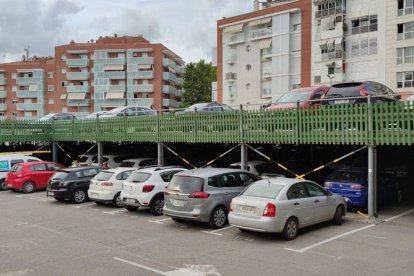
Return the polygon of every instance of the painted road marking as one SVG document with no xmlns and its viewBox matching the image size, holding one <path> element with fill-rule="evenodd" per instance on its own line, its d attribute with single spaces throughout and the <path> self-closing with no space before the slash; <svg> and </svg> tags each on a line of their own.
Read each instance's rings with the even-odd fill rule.
<svg viewBox="0 0 414 276">
<path fill-rule="evenodd" d="M 338 239 L 367 229 L 377 226 L 379 224 L 373 224 L 359 228 L 353 230 L 333 237 L 322 241 L 311 245 L 307 247 L 300 249 L 285 248 L 285 250 L 294 251 L 294 252 L 303 253 L 311 249 Z M 414 212 L 414 208 L 398 215 L 383 220 L 383 222 L 388 222 L 401 217 L 410 213 Z"/>
<path fill-rule="evenodd" d="M 122 209 L 120 210 L 113 211 L 107 212 L 103 212 L 104 214 L 108 214 L 113 215 L 117 213 L 126 212 L 127 210 L 126 209 Z"/>
<path fill-rule="evenodd" d="M 23 269 L 25 270 L 12 271 L 14 272 L 1 273 L 0 276 L 21 276 L 29 274 L 33 274 L 34 272 L 34 270 L 30 269 Z"/>
<path fill-rule="evenodd" d="M 166 219 L 156 220 L 148 220 L 148 222 L 150 222 L 160 224 L 165 224 L 162 222 L 167 221 L 173 220 L 170 218 L 164 218 Z"/>
<path fill-rule="evenodd" d="M 224 235 L 220 233 L 216 233 L 218 232 L 229 229 L 233 228 L 235 226 L 229 226 L 227 227 L 211 231 L 207 231 L 203 230 L 200 231 L 208 234 L 216 235 L 220 236 Z"/>
<path fill-rule="evenodd" d="M 79 208 L 77 209 L 87 206 L 91 206 L 96 204 L 93 202 L 91 203 L 85 203 L 81 205 L 72 205 L 73 208 Z"/>
</svg>

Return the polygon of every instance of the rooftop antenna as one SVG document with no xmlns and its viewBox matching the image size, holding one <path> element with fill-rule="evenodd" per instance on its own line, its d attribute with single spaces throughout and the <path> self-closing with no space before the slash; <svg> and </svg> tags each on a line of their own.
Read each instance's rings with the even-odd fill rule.
<svg viewBox="0 0 414 276">
<path fill-rule="evenodd" d="M 29 60 L 29 52 L 30 46 L 27 46 L 27 48 L 23 50 L 26 52 L 26 60 Z"/>
</svg>

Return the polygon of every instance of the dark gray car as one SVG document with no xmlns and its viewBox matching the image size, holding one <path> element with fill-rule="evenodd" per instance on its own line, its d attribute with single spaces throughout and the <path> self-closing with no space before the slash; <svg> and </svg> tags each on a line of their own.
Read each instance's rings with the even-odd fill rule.
<svg viewBox="0 0 414 276">
<path fill-rule="evenodd" d="M 163 211 L 164 215 L 169 216 L 175 221 L 180 222 L 184 220 L 191 220 L 203 222 L 208 222 L 212 228 L 222 228 L 227 221 L 227 215 L 231 200 L 242 192 L 248 185 L 261 178 L 251 173 L 241 170 L 222 168 L 204 168 L 188 171 L 184 171 L 174 175 L 166 190 Z"/>
</svg>

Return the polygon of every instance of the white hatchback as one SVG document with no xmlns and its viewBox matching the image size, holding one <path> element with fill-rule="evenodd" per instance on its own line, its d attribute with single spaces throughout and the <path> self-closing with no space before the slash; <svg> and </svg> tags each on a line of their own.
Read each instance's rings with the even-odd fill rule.
<svg viewBox="0 0 414 276">
<path fill-rule="evenodd" d="M 150 168 L 146 168 L 134 171 L 122 185 L 121 198 L 125 208 L 130 211 L 135 211 L 140 207 L 149 207 L 151 213 L 157 216 L 162 215 L 162 211 L 164 204 L 164 192 L 173 175 L 186 169 L 182 168 L 176 167 L 152 167 Z"/>
<path fill-rule="evenodd" d="M 122 188 L 122 184 L 127 178 L 134 170 L 130 168 L 117 168 L 115 169 L 110 169 L 104 170 L 99 173 L 91 180 L 88 192 L 88 197 L 93 201 L 97 203 L 112 203 L 113 206 L 118 207 L 124 207 L 120 198 L 120 193 Z"/>
</svg>

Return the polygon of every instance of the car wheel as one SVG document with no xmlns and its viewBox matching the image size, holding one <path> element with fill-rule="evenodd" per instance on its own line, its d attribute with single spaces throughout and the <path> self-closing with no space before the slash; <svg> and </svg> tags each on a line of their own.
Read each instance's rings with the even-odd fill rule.
<svg viewBox="0 0 414 276">
<path fill-rule="evenodd" d="M 336 225 L 341 225 L 342 223 L 342 217 L 343 219 L 342 214 L 343 214 L 342 210 L 342 206 L 338 206 L 336 210 L 334 215 L 333 222 Z"/>
<path fill-rule="evenodd" d="M 116 194 L 113 200 L 112 205 L 115 207 L 120 208 L 124 206 L 124 205 L 121 199 L 120 194 L 119 192 L 118 194 Z"/>
<path fill-rule="evenodd" d="M 150 211 L 153 215 L 158 216 L 162 215 L 163 213 L 164 200 L 163 196 L 158 196 L 152 200 L 150 207 Z"/>
<path fill-rule="evenodd" d="M 81 203 L 85 202 L 87 197 L 86 198 L 86 194 L 84 190 L 80 189 L 76 189 L 72 195 L 72 200 L 73 202 L 78 204 Z"/>
<path fill-rule="evenodd" d="M 284 239 L 288 240 L 292 240 L 296 238 L 298 233 L 298 223 L 296 219 L 294 218 L 289 218 L 286 223 L 283 230 L 282 234 Z"/>
<path fill-rule="evenodd" d="M 227 213 L 225 208 L 220 206 L 221 207 L 216 207 L 213 211 L 211 215 L 209 223 L 210 227 L 217 229 L 222 228 L 225 224 L 227 220 Z"/>
<path fill-rule="evenodd" d="M 178 223 L 182 223 L 186 220 L 175 218 L 171 218 L 174 222 Z"/>
<path fill-rule="evenodd" d="M 124 208 L 127 209 L 127 210 L 132 212 L 133 211 L 134 211 L 138 210 L 138 206 L 134 206 L 124 205 Z"/>
<path fill-rule="evenodd" d="M 4 191 L 7 190 L 6 183 L 5 184 L 5 179 L 1 179 L 0 182 L 0 191 Z"/>
<path fill-rule="evenodd" d="M 25 183 L 24 184 L 22 188 L 23 193 L 32 193 L 35 189 L 35 184 L 33 182 L 29 181 Z"/>
</svg>

